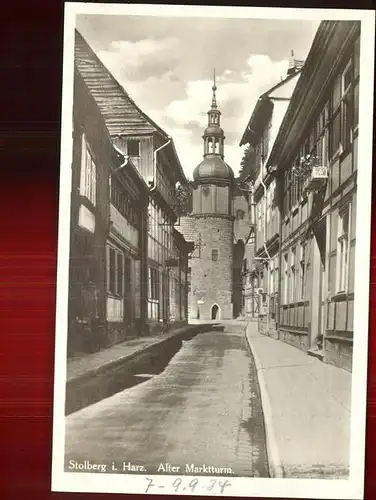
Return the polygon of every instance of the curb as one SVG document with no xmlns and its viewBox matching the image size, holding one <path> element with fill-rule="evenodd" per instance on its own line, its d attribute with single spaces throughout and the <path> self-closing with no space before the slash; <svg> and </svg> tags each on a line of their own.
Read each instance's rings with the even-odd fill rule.
<svg viewBox="0 0 376 500">
<path fill-rule="evenodd" d="M 264 418 L 267 451 L 269 472 L 271 478 L 283 478 L 284 476 L 283 467 L 280 458 L 273 424 L 272 411 L 261 364 L 248 336 L 248 329 L 249 325 L 248 323 L 245 332 L 246 341 L 248 345 L 255 362 L 258 382 L 260 390 L 262 407 Z"/>
</svg>

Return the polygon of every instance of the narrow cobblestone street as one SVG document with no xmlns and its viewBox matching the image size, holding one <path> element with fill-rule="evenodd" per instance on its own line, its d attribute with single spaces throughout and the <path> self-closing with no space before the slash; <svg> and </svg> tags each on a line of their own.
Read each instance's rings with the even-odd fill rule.
<svg viewBox="0 0 376 500">
<path fill-rule="evenodd" d="M 199 334 L 190 341 L 186 341 L 161 374 L 154 376 L 142 383 L 112 396 L 72 414 L 67 418 L 66 431 L 66 470 L 73 471 L 78 463 L 114 464 L 118 472 L 162 473 L 171 471 L 158 468 L 162 463 L 181 468 L 174 472 L 198 475 L 205 470 L 189 469 L 192 464 L 196 467 L 209 466 L 221 468 L 223 473 L 237 476 L 268 477 L 268 471 L 263 417 L 254 363 L 247 346 L 243 328 L 239 325 L 228 324 L 224 326 L 215 326 L 208 332 Z M 146 470 L 131 469 L 130 464 L 144 466 Z"/>
</svg>

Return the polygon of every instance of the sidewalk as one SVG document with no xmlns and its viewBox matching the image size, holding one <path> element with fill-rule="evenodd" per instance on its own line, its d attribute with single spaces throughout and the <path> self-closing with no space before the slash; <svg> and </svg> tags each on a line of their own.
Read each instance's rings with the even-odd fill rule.
<svg viewBox="0 0 376 500">
<path fill-rule="evenodd" d="M 255 360 L 262 399 L 265 424 L 270 472 L 272 477 L 307 478 L 347 478 L 349 469 L 351 373 L 336 367 L 326 364 L 302 351 L 283 342 L 260 334 L 255 323 L 248 323 L 246 336 Z"/>
<path fill-rule="evenodd" d="M 120 364 L 135 357 L 158 344 L 162 343 L 169 339 L 183 334 L 186 332 L 197 330 L 197 326 L 189 325 L 186 326 L 150 336 L 129 340 L 94 353 L 84 355 L 80 357 L 69 359 L 67 363 L 67 384 L 79 379 L 89 377 L 103 371 L 110 369 L 116 365 Z"/>
</svg>

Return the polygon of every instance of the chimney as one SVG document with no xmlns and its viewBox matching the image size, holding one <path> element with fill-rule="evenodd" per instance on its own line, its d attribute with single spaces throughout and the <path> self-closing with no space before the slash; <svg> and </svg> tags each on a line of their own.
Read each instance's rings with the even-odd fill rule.
<svg viewBox="0 0 376 500">
<path fill-rule="evenodd" d="M 291 55 L 289 59 L 289 66 L 287 71 L 287 75 L 289 76 L 295 73 L 297 68 L 296 69 L 296 64 L 294 56 L 294 52 L 295 51 L 291 50 Z"/>
<path fill-rule="evenodd" d="M 287 73 L 287 77 L 288 76 L 292 75 L 301 70 L 304 64 L 304 61 L 295 59 L 293 50 L 291 50 L 291 54 L 289 60 L 289 65 Z"/>
</svg>

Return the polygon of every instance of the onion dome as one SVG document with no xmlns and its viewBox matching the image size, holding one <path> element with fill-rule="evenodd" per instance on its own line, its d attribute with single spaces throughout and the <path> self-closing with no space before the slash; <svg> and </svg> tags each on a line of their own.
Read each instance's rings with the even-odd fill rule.
<svg viewBox="0 0 376 500">
<path fill-rule="evenodd" d="M 232 170 L 230 166 L 226 164 L 222 158 L 218 155 L 212 154 L 214 155 L 206 155 L 202 162 L 196 167 L 193 173 L 193 177 L 194 181 L 206 179 L 212 179 L 225 180 L 229 181 L 233 179 L 234 175 Z"/>
</svg>

